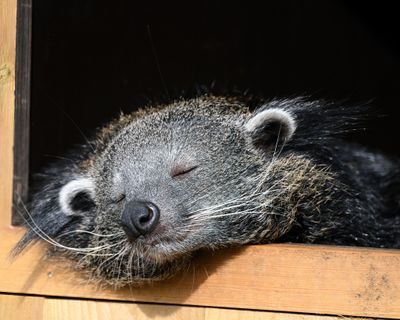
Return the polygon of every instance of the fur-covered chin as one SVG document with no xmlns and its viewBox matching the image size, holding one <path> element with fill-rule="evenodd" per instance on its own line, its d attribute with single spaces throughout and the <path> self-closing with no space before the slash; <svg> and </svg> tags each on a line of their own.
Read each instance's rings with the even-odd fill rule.
<svg viewBox="0 0 400 320">
<path fill-rule="evenodd" d="M 190 254 L 189 252 L 185 252 L 174 243 L 163 243 L 161 242 L 154 245 L 144 245 L 142 250 L 145 257 L 149 260 L 159 264 L 172 261 L 181 258 L 179 257 L 189 256 Z"/>
<path fill-rule="evenodd" d="M 160 258 L 156 250 L 150 250 L 140 256 L 139 261 L 137 256 L 132 256 L 128 253 L 120 262 L 113 263 L 109 266 L 104 265 L 99 270 L 98 266 L 101 266 L 103 261 L 94 261 L 90 258 L 76 267 L 86 274 L 86 282 L 105 287 L 111 287 L 115 289 L 129 285 L 140 286 L 150 283 L 167 279 L 172 277 L 188 265 L 187 264 L 191 255 L 186 255 L 176 256 L 166 259 L 166 256 Z"/>
</svg>

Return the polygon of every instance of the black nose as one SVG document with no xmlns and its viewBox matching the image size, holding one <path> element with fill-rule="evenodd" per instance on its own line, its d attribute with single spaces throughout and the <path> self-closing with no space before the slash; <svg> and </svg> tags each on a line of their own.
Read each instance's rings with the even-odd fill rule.
<svg viewBox="0 0 400 320">
<path fill-rule="evenodd" d="M 156 227 L 159 221 L 160 216 L 160 212 L 157 206 L 151 202 L 141 201 L 129 201 L 126 205 L 122 214 L 121 220 L 121 224 L 123 229 L 129 238 L 136 238 L 142 235 L 148 234 L 153 231 Z"/>
</svg>

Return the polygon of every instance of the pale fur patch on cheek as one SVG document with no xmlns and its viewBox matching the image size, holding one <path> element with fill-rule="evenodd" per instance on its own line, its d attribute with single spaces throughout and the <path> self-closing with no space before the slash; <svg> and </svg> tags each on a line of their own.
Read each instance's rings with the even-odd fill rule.
<svg viewBox="0 0 400 320">
<path fill-rule="evenodd" d="M 73 180 L 71 181 L 61 188 L 59 195 L 59 202 L 61 209 L 65 214 L 69 215 L 73 215 L 78 213 L 71 208 L 71 202 L 74 197 L 81 192 L 88 193 L 93 200 L 94 196 L 94 185 L 93 181 L 89 178 L 80 178 L 82 179 Z"/>
</svg>

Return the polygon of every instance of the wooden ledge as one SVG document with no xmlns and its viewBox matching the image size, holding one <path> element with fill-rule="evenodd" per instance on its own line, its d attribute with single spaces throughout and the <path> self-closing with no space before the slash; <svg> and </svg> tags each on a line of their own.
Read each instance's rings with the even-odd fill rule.
<svg viewBox="0 0 400 320">
<path fill-rule="evenodd" d="M 178 319 L 201 320 L 216 320 L 220 319 L 227 320 L 328 320 L 365 320 L 367 319 L 345 317 L 310 315 L 292 313 L 264 312 L 257 311 L 219 308 L 150 304 L 108 301 L 99 301 L 75 299 L 57 298 L 49 298 L 37 296 L 33 296 L 5 294 L 0 294 L 0 313 L 1 319 L 28 320 L 51 319 L 73 320 L 94 319 L 100 320 L 125 319 L 146 320 L 151 319 L 174 320 Z M 29 312 L 20 312 L 24 310 Z"/>
<path fill-rule="evenodd" d="M 206 306 L 325 314 L 396 318 L 400 318 L 400 251 L 363 248 L 283 244 L 247 246 L 242 249 L 225 250 L 214 253 L 203 254 L 196 259 L 191 270 L 170 280 L 142 288 L 128 288 L 116 291 L 95 288 L 91 286 L 82 284 L 79 276 L 42 260 L 43 246 L 39 245 L 35 246 L 11 264 L 7 259 L 9 252 L 21 235 L 21 230 L 3 227 L 0 231 L 0 292 L 84 298 L 150 302 Z"/>
</svg>

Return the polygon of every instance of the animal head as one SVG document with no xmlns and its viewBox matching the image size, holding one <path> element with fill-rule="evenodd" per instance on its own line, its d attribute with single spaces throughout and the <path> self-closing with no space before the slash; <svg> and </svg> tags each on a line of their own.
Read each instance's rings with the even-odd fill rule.
<svg viewBox="0 0 400 320">
<path fill-rule="evenodd" d="M 196 250 L 203 248 L 213 249 L 244 244 L 273 241 L 288 232 L 295 222 L 299 210 L 316 210 L 324 202 L 323 197 L 333 180 L 332 174 L 325 167 L 319 167 L 309 158 L 299 151 L 328 139 L 329 123 L 323 122 L 319 104 L 295 100 L 272 101 L 251 112 L 242 100 L 207 96 L 189 100 L 178 101 L 169 105 L 122 116 L 100 130 L 95 141 L 80 153 L 76 162 L 57 165 L 48 171 L 48 177 L 42 190 L 37 193 L 31 206 L 27 222 L 30 229 L 15 250 L 20 252 L 29 242 L 40 238 L 50 243 L 54 252 L 78 261 L 78 266 L 89 272 L 91 278 L 118 286 L 126 284 L 166 278 L 176 273 Z M 317 136 L 310 138 L 309 130 L 319 131 Z M 316 121 L 311 129 L 310 122 Z"/>
</svg>

